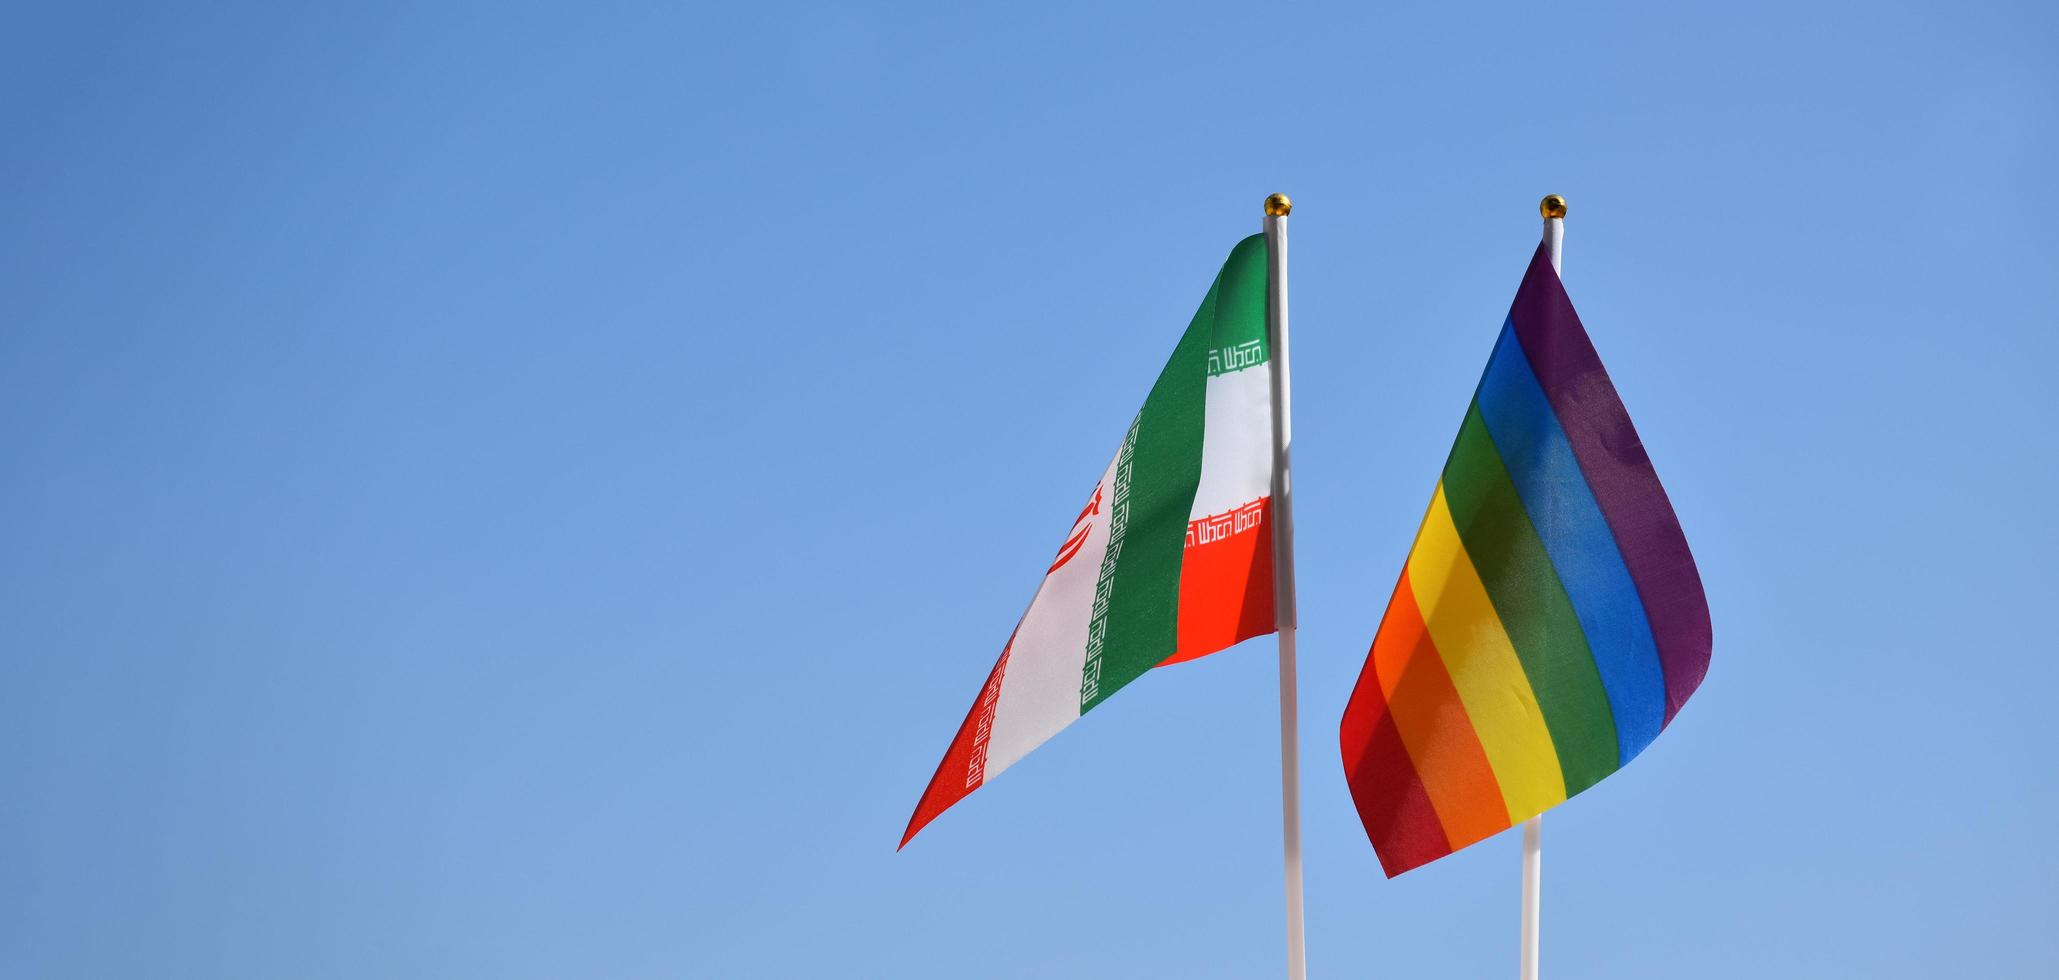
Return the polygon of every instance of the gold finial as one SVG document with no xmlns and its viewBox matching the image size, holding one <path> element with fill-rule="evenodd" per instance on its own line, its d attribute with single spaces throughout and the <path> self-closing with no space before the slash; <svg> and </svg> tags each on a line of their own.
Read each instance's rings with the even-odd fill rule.
<svg viewBox="0 0 2059 980">
<path fill-rule="evenodd" d="M 1539 208 L 1541 216 L 1546 219 L 1559 218 L 1564 218 L 1567 210 L 1567 205 L 1564 198 L 1555 194 L 1544 196 L 1540 203 Z"/>
<path fill-rule="evenodd" d="M 1290 214 L 1293 206 L 1289 197 L 1281 193 L 1275 193 L 1265 198 L 1264 209 L 1266 215 L 1271 216 L 1284 217 Z"/>
</svg>

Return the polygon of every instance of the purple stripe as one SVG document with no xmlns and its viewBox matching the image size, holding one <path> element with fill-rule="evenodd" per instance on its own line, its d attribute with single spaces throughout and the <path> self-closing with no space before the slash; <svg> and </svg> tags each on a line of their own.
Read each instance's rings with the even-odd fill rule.
<svg viewBox="0 0 2059 980">
<path fill-rule="evenodd" d="M 1614 536 L 1652 628 L 1665 677 L 1666 701 L 1663 723 L 1669 723 L 1706 675 L 1712 643 L 1711 625 L 1698 571 L 1675 515 L 1638 436 L 1550 261 L 1547 247 L 1539 245 L 1509 314 L 1518 339 L 1551 403 L 1596 500 Z"/>
</svg>

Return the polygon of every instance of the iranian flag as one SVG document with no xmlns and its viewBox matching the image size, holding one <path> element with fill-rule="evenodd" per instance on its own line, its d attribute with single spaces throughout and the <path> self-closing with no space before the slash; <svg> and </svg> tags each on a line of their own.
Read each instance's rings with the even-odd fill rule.
<svg viewBox="0 0 2059 980">
<path fill-rule="evenodd" d="M 1273 447 L 1272 398 L 1267 327 L 1268 257 L 1264 235 L 1254 235 L 1236 245 L 1057 550 L 1042 582 L 997 660 L 910 819 L 901 844 L 905 844 L 935 817 L 1151 668 L 1201 657 L 1275 629 L 1271 500 Z"/>
</svg>

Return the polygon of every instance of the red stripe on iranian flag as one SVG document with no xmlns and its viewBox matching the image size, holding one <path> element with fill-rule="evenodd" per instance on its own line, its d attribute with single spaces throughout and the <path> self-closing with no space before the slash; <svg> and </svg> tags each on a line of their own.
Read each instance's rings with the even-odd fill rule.
<svg viewBox="0 0 2059 980">
<path fill-rule="evenodd" d="M 1183 662 L 1217 652 L 1243 640 L 1275 631 L 1270 497 L 1190 523 L 1182 570 L 1177 652 L 1160 665 Z"/>
<path fill-rule="evenodd" d="M 909 822 L 899 846 L 903 847 L 930 821 L 984 783 L 984 760 L 989 743 L 992 717 L 1009 658 L 1009 646 L 1005 648 L 948 749 Z"/>
</svg>

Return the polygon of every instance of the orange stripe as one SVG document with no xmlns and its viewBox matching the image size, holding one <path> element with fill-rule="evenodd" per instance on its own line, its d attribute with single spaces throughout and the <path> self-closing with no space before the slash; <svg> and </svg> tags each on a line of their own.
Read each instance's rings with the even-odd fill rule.
<svg viewBox="0 0 2059 980">
<path fill-rule="evenodd" d="M 1452 849 L 1461 848 L 1511 826 L 1510 814 L 1485 753 L 1424 622 L 1406 572 L 1400 578 L 1373 644 L 1372 659 L 1402 740 L 1422 780 Z"/>
</svg>

